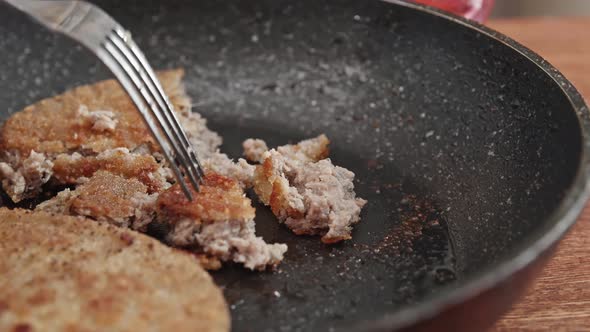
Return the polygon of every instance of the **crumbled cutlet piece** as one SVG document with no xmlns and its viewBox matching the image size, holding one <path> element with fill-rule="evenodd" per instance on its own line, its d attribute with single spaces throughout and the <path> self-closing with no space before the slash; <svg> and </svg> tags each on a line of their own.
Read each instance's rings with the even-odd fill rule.
<svg viewBox="0 0 590 332">
<path fill-rule="evenodd" d="M 263 161 L 263 154 L 269 150 L 267 145 L 265 141 L 261 139 L 254 139 L 250 138 L 241 143 L 244 151 L 243 155 L 249 161 L 258 163 Z"/>
<path fill-rule="evenodd" d="M 199 244 L 207 254 L 218 258 L 224 261 L 231 261 L 242 264 L 247 268 L 253 270 L 263 270 L 269 267 L 274 267 L 280 263 L 283 259 L 284 254 L 287 250 L 287 245 L 283 244 L 267 244 L 262 238 L 255 235 L 255 224 L 254 220 L 248 220 L 245 222 L 234 220 L 203 224 L 201 231 L 195 235 Z"/>
<path fill-rule="evenodd" d="M 332 243 L 351 238 L 352 225 L 360 220 L 360 211 L 367 201 L 355 197 L 353 180 L 355 174 L 346 169 L 333 165 L 329 159 L 325 159 L 306 165 L 296 171 L 297 175 L 292 182 L 299 192 L 303 192 L 305 211 L 305 216 L 289 216 L 284 223 L 297 234 L 323 234 L 322 241 L 326 243 Z M 326 234 L 326 225 L 328 229 Z"/>
<path fill-rule="evenodd" d="M 127 178 L 105 171 L 100 170 L 73 191 L 66 189 L 53 198 L 37 206 L 36 210 L 69 215 L 78 215 L 124 227 L 129 227 L 146 233 L 150 224 L 164 224 L 166 229 L 165 240 L 173 246 L 194 250 L 205 268 L 218 268 L 220 263 L 215 260 L 238 262 L 248 268 L 260 270 L 277 265 L 282 259 L 287 247 L 282 244 L 266 244 L 262 238 L 255 236 L 254 223 L 255 210 L 239 185 L 235 180 L 210 172 L 205 176 L 205 180 L 198 193 L 194 192 L 194 201 L 188 201 L 177 184 L 161 192 L 149 194 L 146 186 L 134 178 Z"/>
<path fill-rule="evenodd" d="M 241 158 L 236 163 L 225 154 L 219 152 L 215 152 L 209 156 L 209 158 L 205 159 L 202 164 L 206 171 L 210 171 L 228 177 L 237 181 L 243 189 L 249 188 L 252 186 L 253 182 L 255 167 L 254 165 L 250 165 L 247 161 Z"/>
<path fill-rule="evenodd" d="M 205 160 L 218 151 L 219 146 L 222 144 L 222 139 L 218 134 L 207 127 L 207 120 L 197 113 L 190 111 L 190 108 L 186 108 L 178 112 L 178 119 L 184 129 L 191 144 L 196 151 L 199 160 Z"/>
<path fill-rule="evenodd" d="M 5 162 L 0 162 L 0 176 L 2 179 L 2 186 L 13 202 L 18 202 L 24 199 L 33 197 L 40 193 L 43 185 L 50 180 L 53 173 L 52 171 L 53 163 L 42 153 L 31 151 L 27 158 L 21 159 L 17 153 L 13 154 L 9 153 L 4 157 Z"/>
<path fill-rule="evenodd" d="M 220 332 L 229 331 L 231 323 L 228 307 L 220 290 L 207 272 L 201 268 L 193 255 L 167 247 L 158 241 L 141 234 L 84 218 L 50 214 L 43 212 L 0 208 L 0 295 L 0 331 L 203 331 Z"/>
<path fill-rule="evenodd" d="M 219 147 L 222 142 L 222 138 L 216 133 L 207 128 L 207 120 L 197 113 L 192 113 L 188 110 L 179 113 L 179 120 L 186 132 L 189 140 L 196 151 L 198 157 L 206 171 L 210 171 L 236 180 L 242 188 L 247 188 L 251 187 L 254 173 L 254 166 L 247 163 L 246 160 L 240 158 L 235 162 L 225 154 L 219 151 Z"/>
<path fill-rule="evenodd" d="M 321 160 L 328 157 L 329 153 L 329 146 L 330 142 L 326 135 L 322 134 L 314 138 L 307 139 L 293 145 L 287 145 L 276 147 L 278 152 L 287 158 L 298 160 L 304 162 L 312 162 Z"/>
<path fill-rule="evenodd" d="M 255 211 L 239 184 L 234 180 L 208 171 L 199 192 L 193 192 L 194 197 L 193 201 L 188 201 L 177 184 L 160 194 L 157 204 L 159 222 L 166 223 L 171 226 L 172 230 L 165 239 L 172 245 L 184 247 L 198 245 L 204 253 L 225 261 L 232 261 L 243 264 L 246 268 L 260 270 L 277 265 L 282 259 L 287 246 L 283 244 L 268 244 L 260 237 L 256 237 L 253 220 Z"/>
<path fill-rule="evenodd" d="M 135 200 L 142 195 L 147 195 L 147 187 L 135 178 L 128 179 L 123 177 L 103 170 L 96 172 L 89 180 L 72 191 L 66 189 L 55 197 L 37 206 L 36 210 L 51 212 L 57 212 L 68 215 L 73 215 L 84 216 L 95 220 L 107 222 L 122 227 L 132 227 L 131 223 L 136 219 L 137 210 L 140 203 Z"/>
<path fill-rule="evenodd" d="M 317 161 L 328 157 L 329 153 L 329 146 L 330 142 L 326 135 L 322 134 L 314 138 L 307 139 L 293 145 L 289 144 L 275 148 L 282 155 L 290 159 L 294 159 L 306 162 Z M 243 142 L 244 155 L 250 162 L 262 163 L 264 160 L 264 153 L 268 151 L 268 148 L 266 142 L 260 139 L 248 139 Z"/>
<path fill-rule="evenodd" d="M 257 166 L 254 179 L 254 189 L 261 201 L 265 204 L 270 206 L 274 214 L 296 234 L 322 235 L 322 243 L 334 243 L 351 238 L 352 225 L 359 221 L 360 212 L 366 201 L 356 197 L 353 184 L 354 174 L 346 169 L 333 165 L 330 159 L 313 160 L 327 155 L 327 139 L 323 135 L 313 140 L 306 140 L 309 144 L 289 146 L 278 151 L 273 149 L 264 153 L 262 165 Z"/>
<path fill-rule="evenodd" d="M 74 184 L 82 182 L 93 175 L 97 170 L 102 170 L 128 178 L 135 178 L 147 186 L 150 193 L 157 192 L 169 187 L 169 182 L 174 178 L 168 168 L 163 168 L 151 155 L 132 153 L 126 148 L 117 148 L 104 151 L 95 156 L 83 156 L 77 153 L 71 154 L 62 154 L 58 155 L 53 163 L 53 177 L 59 184 Z"/>
<path fill-rule="evenodd" d="M 89 111 L 87 105 L 80 105 L 78 112 L 78 116 L 85 118 L 89 122 L 88 126 L 93 130 L 98 131 L 107 131 L 111 132 L 115 130 L 118 121 L 116 120 L 115 113 L 111 111 L 101 110 Z"/>
</svg>

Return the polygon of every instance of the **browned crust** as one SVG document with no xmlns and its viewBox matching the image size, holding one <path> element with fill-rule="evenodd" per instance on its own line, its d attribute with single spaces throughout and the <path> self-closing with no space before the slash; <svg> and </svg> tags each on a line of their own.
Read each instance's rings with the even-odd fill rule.
<svg viewBox="0 0 590 332">
<path fill-rule="evenodd" d="M 230 324 L 229 313 L 221 292 L 214 284 L 210 277 L 196 262 L 192 255 L 168 248 L 157 241 L 138 233 L 82 218 L 52 215 L 47 213 L 1 208 L 0 213 L 0 267 L 0 301 L 1 305 L 0 330 L 9 331 L 25 326 L 33 331 L 141 331 L 153 329 L 165 331 L 228 331 Z"/>
<path fill-rule="evenodd" d="M 74 184 L 78 182 L 79 178 L 84 177 L 90 178 L 93 174 L 99 170 L 107 171 L 113 174 L 122 176 L 126 178 L 135 178 L 147 186 L 149 194 L 163 189 L 161 187 L 162 182 L 156 173 L 160 166 L 152 155 L 119 155 L 115 154 L 112 158 L 99 159 L 94 156 L 86 157 L 82 157 L 77 160 L 73 160 L 58 157 L 54 162 L 53 171 L 53 176 L 56 181 L 63 184 Z"/>
<path fill-rule="evenodd" d="M 157 202 L 158 214 L 163 220 L 172 222 L 187 218 L 193 220 L 198 223 L 204 222 L 205 223 L 232 220 L 250 220 L 254 218 L 255 214 L 255 210 L 251 205 L 250 199 L 245 196 L 242 189 L 236 181 L 213 172 L 208 172 L 205 177 L 199 192 L 193 191 L 194 201 L 189 201 L 186 197 L 178 184 L 174 185 L 160 194 Z"/>
<path fill-rule="evenodd" d="M 274 168 L 273 163 L 271 158 L 266 158 L 262 164 L 257 166 L 254 175 L 253 187 L 261 202 L 267 205 L 270 205 L 271 196 L 273 192 L 274 183 L 270 180 L 273 176 L 274 172 Z"/>
<path fill-rule="evenodd" d="M 287 194 L 285 191 L 286 187 L 282 184 L 280 180 L 274 180 L 272 188 L 272 192 L 270 196 L 270 200 L 269 204 L 273 213 L 277 216 L 281 216 L 281 214 L 285 214 L 292 218 L 301 218 L 305 215 L 303 212 L 293 208 L 290 206 L 287 200 Z M 299 234 L 305 234 L 304 232 Z"/>
<path fill-rule="evenodd" d="M 135 206 L 131 201 L 132 197 L 139 193 L 147 193 L 147 187 L 136 179 L 128 179 L 106 171 L 98 171 L 90 178 L 88 182 L 78 187 L 75 191 L 76 195 L 71 202 L 71 210 L 79 214 L 92 217 L 96 219 L 106 218 L 112 220 L 116 220 L 122 218 L 128 218 L 134 215 L 134 210 Z"/>
<path fill-rule="evenodd" d="M 332 244 L 337 243 L 343 241 L 352 239 L 352 235 L 350 234 L 343 234 L 339 236 L 333 236 L 329 237 L 325 235 L 321 237 L 321 241 L 326 244 Z"/>
<path fill-rule="evenodd" d="M 96 153 L 106 150 L 121 147 L 132 148 L 144 144 L 156 150 L 156 145 L 135 106 L 116 80 L 106 80 L 94 84 L 81 86 L 68 91 L 60 95 L 42 100 L 11 116 L 4 124 L 0 132 L 0 149 L 7 151 L 19 151 L 22 156 L 28 156 L 31 150 L 48 154 L 70 153 L 74 151 L 90 150 Z M 186 103 L 186 99 L 181 82 L 183 74 L 182 70 L 159 71 L 158 76 L 167 94 L 176 108 L 181 110 Z M 115 131 L 97 131 L 92 129 L 92 124 L 85 119 L 78 116 L 79 105 L 85 105 L 91 110 L 109 110 L 116 114 L 117 126 Z"/>
</svg>

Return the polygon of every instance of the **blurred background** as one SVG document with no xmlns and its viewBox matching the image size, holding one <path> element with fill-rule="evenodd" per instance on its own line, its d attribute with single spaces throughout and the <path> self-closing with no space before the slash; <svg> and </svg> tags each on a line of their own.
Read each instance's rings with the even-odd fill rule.
<svg viewBox="0 0 590 332">
<path fill-rule="evenodd" d="M 590 16 L 590 0 L 410 0 L 420 3 L 436 7 L 479 22 L 485 21 L 488 17 L 495 18 L 526 17 L 570 16 Z"/>
<path fill-rule="evenodd" d="M 590 0 L 496 0 L 496 4 L 492 12 L 491 17 L 495 18 L 502 17 L 527 16 L 590 16 Z"/>
</svg>

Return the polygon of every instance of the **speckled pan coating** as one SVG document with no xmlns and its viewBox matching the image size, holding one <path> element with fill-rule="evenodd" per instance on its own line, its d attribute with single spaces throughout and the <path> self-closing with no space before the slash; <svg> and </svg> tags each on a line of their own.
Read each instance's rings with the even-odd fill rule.
<svg viewBox="0 0 590 332">
<path fill-rule="evenodd" d="M 499 294 L 499 283 L 515 295 L 522 287 L 511 280 L 529 281 L 530 275 L 514 273 L 535 261 L 571 226 L 585 199 L 588 170 L 585 130 L 588 126 L 587 109 L 578 93 L 562 75 L 533 53 L 505 37 L 480 26 L 405 5 L 377 1 L 327 0 L 282 0 L 174 1 L 161 2 L 109 1 L 98 2 L 129 29 L 156 68 L 185 67 L 188 89 L 195 106 L 225 138 L 224 149 L 233 157 L 239 157 L 242 139 L 259 136 L 273 146 L 324 133 L 331 139 L 332 160 L 356 173 L 357 194 L 369 201 L 350 242 L 326 247 L 315 238 L 297 237 L 275 222 L 270 211 L 258 206 L 256 231 L 268 241 L 286 243 L 290 246 L 283 265 L 274 273 L 251 273 L 232 266 L 214 274 L 231 305 L 234 331 L 389 330 L 429 319 L 439 323 L 439 330 L 460 326 L 472 331 L 488 326 L 515 296 L 497 296 L 480 318 L 464 321 L 475 308 L 466 308 L 459 316 L 436 315 L 446 308 L 455 308 L 488 288 Z M 32 24 L 22 16 L 0 4 L 0 108 L 5 116 L 36 100 L 74 86 L 110 76 L 107 71 L 79 47 Z"/>
</svg>

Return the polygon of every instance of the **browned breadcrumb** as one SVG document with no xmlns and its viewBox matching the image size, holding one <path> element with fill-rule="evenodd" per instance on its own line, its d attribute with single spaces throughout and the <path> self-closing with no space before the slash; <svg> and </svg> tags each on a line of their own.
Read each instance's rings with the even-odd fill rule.
<svg viewBox="0 0 590 332">
<path fill-rule="evenodd" d="M 13 331 L 20 326 L 25 326 L 31 331 L 210 331 L 221 332 L 230 330 L 229 311 L 221 291 L 206 272 L 196 264 L 194 256 L 167 247 L 156 240 L 135 232 L 81 218 L 15 209 L 0 208 L 0 271 L 1 279 L 0 331 Z"/>
</svg>

